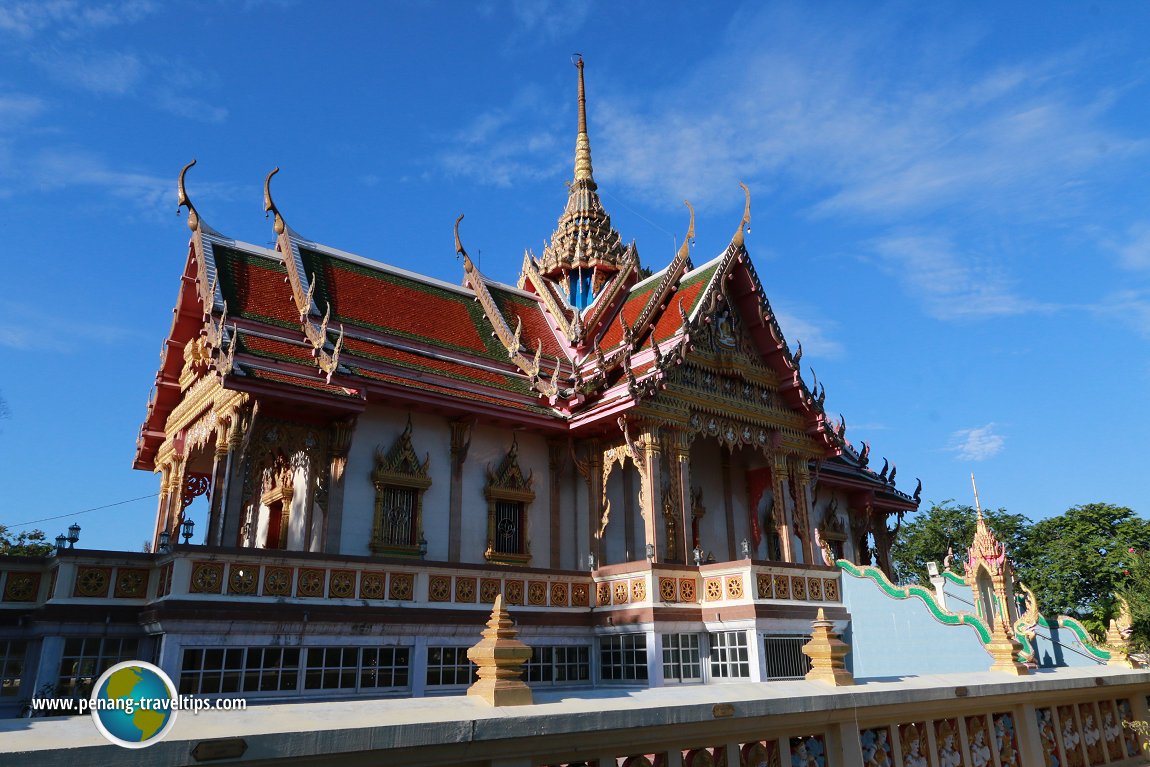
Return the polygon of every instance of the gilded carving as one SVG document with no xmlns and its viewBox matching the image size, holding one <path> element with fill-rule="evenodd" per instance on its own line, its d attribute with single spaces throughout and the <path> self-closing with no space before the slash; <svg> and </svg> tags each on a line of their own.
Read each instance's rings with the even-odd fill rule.
<svg viewBox="0 0 1150 767">
<path fill-rule="evenodd" d="M 631 579 L 631 601 L 634 603 L 640 603 L 646 601 L 646 584 L 643 578 Z"/>
<path fill-rule="evenodd" d="M 518 442 L 513 440 L 510 450 L 496 469 L 487 468 L 488 482 L 484 492 L 488 505 L 487 545 L 484 555 L 488 561 L 500 564 L 524 565 L 530 562 L 531 557 L 528 526 L 528 509 L 535 497 L 532 487 L 534 472 L 524 475 L 518 463 Z"/>
<path fill-rule="evenodd" d="M 254 595 L 257 587 L 259 570 L 259 565 L 234 563 L 229 566 L 228 577 L 228 593 L 239 595 Z"/>
<path fill-rule="evenodd" d="M 324 576 L 326 571 L 316 568 L 300 568 L 297 573 L 296 597 L 305 597 L 318 598 L 323 596 Z"/>
<path fill-rule="evenodd" d="M 677 586 L 675 578 L 667 577 L 659 577 L 659 584 L 660 599 L 664 602 L 673 602 L 677 601 Z"/>
<path fill-rule="evenodd" d="M 190 593 L 209 593 L 216 594 L 220 593 L 222 587 L 224 566 L 222 562 L 194 562 L 190 580 Z"/>
<path fill-rule="evenodd" d="M 451 596 L 451 577 L 442 575 L 434 575 L 429 578 L 429 601 L 434 602 L 446 602 L 450 600 Z"/>
<path fill-rule="evenodd" d="M 550 586 L 550 602 L 552 606 L 566 607 L 568 604 L 568 584 L 561 582 L 553 582 Z"/>
<path fill-rule="evenodd" d="M 77 567 L 74 594 L 78 597 L 95 597 L 100 598 L 107 597 L 109 584 L 111 579 L 111 568 L 95 567 L 82 567 Z"/>
<path fill-rule="evenodd" d="M 504 597 L 508 604 L 517 605 L 522 605 L 524 601 L 524 583 L 520 580 L 506 580 L 504 586 Z"/>
<path fill-rule="evenodd" d="M 537 606 L 544 606 L 547 602 L 547 587 L 545 583 L 538 581 L 530 581 L 528 585 L 528 600 L 529 604 Z"/>
<path fill-rule="evenodd" d="M 359 595 L 361 599 L 382 600 L 385 596 L 385 590 L 386 574 L 382 572 L 363 572 L 360 579 Z"/>
<path fill-rule="evenodd" d="M 499 579 L 487 578 L 483 578 L 480 582 L 480 601 L 487 604 L 493 604 L 496 597 L 500 595 L 501 591 L 501 585 Z"/>
<path fill-rule="evenodd" d="M 462 603 L 474 603 L 476 599 L 476 579 L 469 577 L 455 577 L 455 601 Z"/>
<path fill-rule="evenodd" d="M 389 598 L 393 600 L 402 601 L 409 601 L 413 599 L 414 583 L 414 575 L 409 573 L 393 573 L 390 575 L 389 588 Z"/>
<path fill-rule="evenodd" d="M 573 607 L 587 607 L 589 603 L 589 589 L 587 584 L 581 583 L 577 583 L 572 585 L 571 594 L 571 603 Z"/>
<path fill-rule="evenodd" d="M 694 603 L 696 600 L 696 581 L 692 578 L 679 579 L 679 601 L 686 603 Z"/>
<path fill-rule="evenodd" d="M 285 567 L 277 567 L 273 566 L 264 568 L 263 589 L 264 596 L 290 596 L 291 592 L 292 576 L 292 569 Z"/>
<path fill-rule="evenodd" d="M 418 556 L 423 533 L 422 524 L 422 501 L 424 492 L 432 483 L 428 470 L 430 459 L 429 453 L 420 461 L 411 442 L 412 424 L 410 418 L 405 428 L 387 453 L 377 448 L 371 479 L 375 492 L 372 536 L 368 547 L 376 554 Z"/>
<path fill-rule="evenodd" d="M 355 585 L 356 575 L 355 571 L 349 570 L 332 570 L 329 575 L 328 592 L 328 598 L 350 599 L 354 597 L 355 593 Z"/>
</svg>

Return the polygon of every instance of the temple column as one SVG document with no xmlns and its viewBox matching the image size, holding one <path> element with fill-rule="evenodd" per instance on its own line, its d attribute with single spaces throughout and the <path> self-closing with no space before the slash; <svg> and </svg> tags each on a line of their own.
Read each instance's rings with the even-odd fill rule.
<svg viewBox="0 0 1150 767">
<path fill-rule="evenodd" d="M 153 541 L 153 551 L 158 550 L 160 533 L 167 529 L 167 515 L 169 503 L 169 495 L 171 491 L 171 467 L 168 462 L 160 466 L 161 481 Z"/>
<path fill-rule="evenodd" d="M 793 514 L 795 533 L 802 543 L 803 561 L 808 564 L 816 562 L 813 550 L 813 538 L 810 527 L 809 498 L 809 490 L 810 478 L 808 462 L 805 458 L 796 457 L 791 460 L 790 475 L 794 498 L 794 507 Z"/>
<path fill-rule="evenodd" d="M 692 517 L 690 498 L 690 447 L 693 435 L 683 430 L 676 429 L 669 432 L 667 439 L 669 450 L 669 492 L 671 507 L 668 511 L 670 518 L 676 521 L 676 528 L 674 536 L 669 536 L 667 551 L 668 561 L 675 561 L 685 564 L 691 563 L 691 542 L 688 533 L 691 529 Z"/>
<path fill-rule="evenodd" d="M 625 561 L 634 561 L 640 558 L 636 554 L 636 540 L 634 532 L 635 500 L 634 495 L 635 491 L 633 477 L 624 463 L 620 468 L 623 497 L 623 516 Z"/>
<path fill-rule="evenodd" d="M 562 475 L 564 467 L 563 452 L 563 443 L 556 439 L 549 439 L 547 443 L 548 453 L 549 483 L 549 503 L 550 521 L 549 530 L 550 556 L 548 567 L 557 568 L 561 567 L 562 546 L 561 521 L 561 495 Z"/>
<path fill-rule="evenodd" d="M 462 501 L 463 467 L 467 457 L 471 441 L 471 433 L 473 422 L 463 419 L 450 421 L 450 476 L 449 501 L 448 561 L 456 562 L 461 561 L 462 529 Z"/>
<path fill-rule="evenodd" d="M 323 553 L 340 554 L 341 546 L 343 501 L 344 497 L 344 476 L 353 433 L 356 425 L 355 416 L 331 424 L 328 487 L 322 537 L 319 548 Z"/>
<path fill-rule="evenodd" d="M 788 512 L 787 498 L 789 494 L 787 490 L 787 459 L 786 454 L 780 451 L 775 451 L 770 455 L 771 465 L 773 501 L 773 513 L 780 542 L 780 554 L 783 561 L 790 562 L 796 561 L 791 534 L 790 516 Z"/>
<path fill-rule="evenodd" d="M 174 542 L 178 535 L 178 531 L 174 529 L 180 521 L 179 517 L 183 510 L 183 498 L 186 474 L 186 459 L 176 454 L 171 460 L 171 471 L 169 485 L 167 514 L 165 524 L 163 529 L 172 534 Z"/>
<path fill-rule="evenodd" d="M 207 535 L 206 544 L 218 547 L 222 533 L 222 521 L 226 496 L 227 476 L 230 452 L 229 447 L 230 417 L 221 417 L 217 423 L 215 447 L 211 480 Z"/>
<path fill-rule="evenodd" d="M 643 517 L 645 550 L 634 559 L 646 557 L 646 546 L 650 546 L 653 553 L 652 562 L 660 561 L 658 541 L 658 521 L 662 515 L 661 489 L 662 485 L 662 447 L 660 443 L 660 428 L 656 425 L 651 425 L 643 433 L 638 448 L 641 458 L 639 463 L 640 475 L 640 511 Z"/>
<path fill-rule="evenodd" d="M 243 514 L 244 490 L 244 472 L 247 461 L 245 446 L 245 436 L 252 426 L 250 416 L 243 416 L 238 411 L 233 418 L 228 439 L 229 460 L 220 545 L 226 546 L 238 546 L 240 542 L 240 528 Z"/>
</svg>

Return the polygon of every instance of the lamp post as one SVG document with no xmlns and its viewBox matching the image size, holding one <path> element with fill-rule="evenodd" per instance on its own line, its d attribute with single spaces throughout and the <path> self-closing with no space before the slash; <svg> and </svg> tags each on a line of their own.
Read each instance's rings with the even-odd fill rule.
<svg viewBox="0 0 1150 767">
<path fill-rule="evenodd" d="M 694 562 L 696 566 L 701 566 L 703 558 L 703 553 L 700 547 L 696 546 L 692 551 Z"/>
<path fill-rule="evenodd" d="M 74 548 L 76 543 L 79 541 L 79 534 L 82 528 L 77 523 L 73 523 L 68 529 L 68 533 L 67 540 L 69 544 L 68 548 Z"/>
<path fill-rule="evenodd" d="M 188 545 L 193 535 L 194 527 L 194 521 L 187 517 L 182 524 L 182 536 L 184 545 Z"/>
<path fill-rule="evenodd" d="M 63 551 L 66 547 L 68 540 L 64 534 L 59 534 L 55 539 L 56 552 L 59 553 Z"/>
<path fill-rule="evenodd" d="M 420 560 L 425 559 L 428 549 L 428 542 L 423 534 L 421 532 L 421 537 L 418 544 L 419 550 Z"/>
<path fill-rule="evenodd" d="M 159 534 L 159 540 L 158 551 L 161 553 L 167 553 L 170 549 L 171 535 L 169 531 L 165 530 Z"/>
<path fill-rule="evenodd" d="M 651 543 L 646 543 L 646 558 L 652 563 L 655 555 L 655 546 Z"/>
<path fill-rule="evenodd" d="M 748 539 L 744 537 L 741 542 L 741 546 L 742 556 L 745 559 L 750 559 L 751 556 L 749 543 Z"/>
</svg>

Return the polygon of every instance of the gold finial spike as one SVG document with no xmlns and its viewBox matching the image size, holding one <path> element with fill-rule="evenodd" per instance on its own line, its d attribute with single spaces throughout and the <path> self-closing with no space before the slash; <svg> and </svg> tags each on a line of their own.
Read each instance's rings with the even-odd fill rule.
<svg viewBox="0 0 1150 767">
<path fill-rule="evenodd" d="M 688 208 L 690 212 L 690 218 L 689 227 L 682 245 L 678 251 L 677 258 L 689 258 L 689 247 L 695 236 L 694 223 L 695 225 L 695 213 L 693 207 L 689 201 L 684 200 L 684 203 Z"/>
<path fill-rule="evenodd" d="M 584 80 L 584 61 L 581 54 L 576 53 L 577 59 L 575 64 L 578 70 L 578 130 L 574 171 L 576 181 L 585 180 L 593 182 L 592 171 L 592 166 L 587 128 L 585 87 Z"/>
<path fill-rule="evenodd" d="M 194 159 L 184 166 L 180 172 L 177 187 L 178 195 L 177 216 L 181 207 L 188 207 L 187 227 L 192 231 L 196 231 L 200 223 L 198 213 L 188 197 L 186 192 L 185 183 L 185 177 L 188 170 L 196 164 L 198 160 Z"/>
<path fill-rule="evenodd" d="M 283 234 L 285 230 L 285 223 L 283 218 L 274 203 L 271 196 L 270 189 L 270 183 L 273 176 L 279 172 L 280 168 L 278 166 L 269 172 L 265 180 L 264 189 L 264 194 L 265 212 L 270 213 L 274 215 L 274 228 L 277 234 Z"/>
<path fill-rule="evenodd" d="M 740 186 L 744 191 L 746 199 L 744 213 L 738 229 L 732 239 L 731 244 L 736 249 L 745 247 L 745 233 L 749 232 L 750 216 L 750 201 L 751 201 L 749 189 L 745 183 L 740 182 Z"/>
<path fill-rule="evenodd" d="M 976 506 L 977 518 L 981 520 L 982 515 L 978 493 L 974 474 L 972 471 L 971 476 L 972 487 Z"/>
</svg>

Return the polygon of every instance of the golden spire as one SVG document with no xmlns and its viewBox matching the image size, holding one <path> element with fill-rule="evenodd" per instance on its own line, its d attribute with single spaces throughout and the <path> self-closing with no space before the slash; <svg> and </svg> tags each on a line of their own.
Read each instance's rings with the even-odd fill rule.
<svg viewBox="0 0 1150 767">
<path fill-rule="evenodd" d="M 185 184 L 185 176 L 188 170 L 196 164 L 198 160 L 194 159 L 183 167 L 179 175 L 177 187 L 178 195 L 177 216 L 181 207 L 188 207 L 187 227 L 194 232 L 199 226 L 199 217 L 197 212 L 186 193 Z"/>
<path fill-rule="evenodd" d="M 581 54 L 575 54 L 578 58 L 576 65 L 578 72 L 578 128 L 574 172 L 575 181 L 584 180 L 589 182 L 590 188 L 595 189 L 592 173 L 592 166 L 587 128 L 585 87 L 584 80 L 584 61 Z"/>
</svg>

